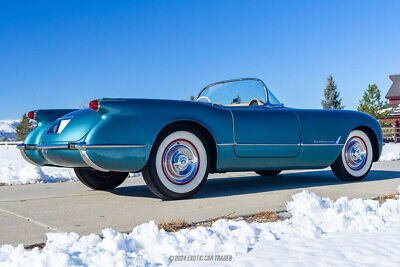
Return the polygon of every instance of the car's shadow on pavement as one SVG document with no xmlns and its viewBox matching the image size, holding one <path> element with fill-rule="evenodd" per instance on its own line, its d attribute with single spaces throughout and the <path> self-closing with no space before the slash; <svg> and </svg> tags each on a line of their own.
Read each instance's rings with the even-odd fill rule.
<svg viewBox="0 0 400 267">
<path fill-rule="evenodd" d="M 205 185 L 193 198 L 198 199 L 202 198 L 230 196 L 282 190 L 310 187 L 333 185 L 349 183 L 341 181 L 333 174 L 331 170 L 323 170 L 319 171 L 308 171 L 292 173 L 283 173 L 277 176 L 271 177 L 264 177 L 256 175 L 252 176 L 220 178 L 216 178 L 208 179 Z M 157 198 L 145 185 L 120 187 L 109 191 L 117 195 L 136 197 Z M 372 170 L 364 180 L 352 183 L 359 183 L 400 178 L 400 171 Z"/>
<path fill-rule="evenodd" d="M 283 173 L 277 176 L 269 177 L 254 176 L 217 179 L 212 179 L 208 181 L 203 188 L 194 198 L 220 197 L 225 196 L 247 194 L 300 188 L 333 185 L 349 183 L 341 181 L 333 174 L 331 170 L 324 170 L 322 171 L 317 171 L 290 173 Z M 400 171 L 372 170 L 364 180 L 351 183 L 361 183 L 365 182 L 400 178 Z"/>
</svg>

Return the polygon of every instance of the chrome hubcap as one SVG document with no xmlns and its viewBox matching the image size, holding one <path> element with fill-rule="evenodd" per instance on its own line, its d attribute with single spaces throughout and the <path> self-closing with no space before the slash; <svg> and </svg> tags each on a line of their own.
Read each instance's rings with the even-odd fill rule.
<svg viewBox="0 0 400 267">
<path fill-rule="evenodd" d="M 166 148 L 163 153 L 162 160 L 162 165 L 163 171 L 167 179 L 171 182 L 175 184 L 181 185 L 186 184 L 193 180 L 196 175 L 197 174 L 200 160 L 198 152 L 196 148 L 190 141 L 182 139 L 172 141 Z"/>
<path fill-rule="evenodd" d="M 367 161 L 368 153 L 367 147 L 363 139 L 357 136 L 350 138 L 346 145 L 345 151 L 345 155 L 346 163 L 352 170 L 358 170 L 362 169 L 365 165 L 366 161 Z"/>
</svg>

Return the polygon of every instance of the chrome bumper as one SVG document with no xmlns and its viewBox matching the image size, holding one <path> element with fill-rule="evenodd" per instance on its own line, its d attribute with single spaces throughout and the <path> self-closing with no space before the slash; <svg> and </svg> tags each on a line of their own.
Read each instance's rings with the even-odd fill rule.
<svg viewBox="0 0 400 267">
<path fill-rule="evenodd" d="M 118 145 L 111 145 L 103 144 L 89 145 L 84 142 L 76 143 L 70 143 L 64 144 L 58 144 L 40 145 L 18 144 L 17 147 L 21 152 L 24 159 L 30 163 L 39 166 L 43 166 L 38 164 L 33 161 L 26 155 L 25 150 L 39 150 L 37 151 L 44 150 L 79 150 L 81 156 L 83 161 L 90 167 L 99 171 L 108 172 L 108 170 L 104 169 L 92 162 L 88 156 L 86 150 L 89 149 L 96 149 L 119 148 L 143 148 L 148 146 L 146 145 L 126 145 L 122 144 Z"/>
<path fill-rule="evenodd" d="M 94 145 L 89 145 L 84 142 L 83 142 L 78 143 L 57 144 L 43 145 L 39 145 L 19 144 L 18 143 L 17 148 L 21 150 L 50 150 L 59 149 L 66 150 L 64 149 L 73 150 L 84 150 L 88 149 L 109 148 L 140 148 L 148 146 L 146 145 L 127 145 L 123 144 L 117 145 L 98 144 Z"/>
</svg>

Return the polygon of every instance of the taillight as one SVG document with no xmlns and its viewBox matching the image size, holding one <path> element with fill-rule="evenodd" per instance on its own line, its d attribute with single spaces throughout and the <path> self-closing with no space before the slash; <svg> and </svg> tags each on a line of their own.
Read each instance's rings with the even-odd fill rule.
<svg viewBox="0 0 400 267">
<path fill-rule="evenodd" d="M 35 112 L 33 111 L 28 112 L 28 115 L 27 115 L 29 119 L 34 120 L 35 118 Z"/>
<path fill-rule="evenodd" d="M 89 103 L 89 108 L 95 111 L 98 111 L 100 107 L 99 102 L 98 100 L 94 100 Z"/>
</svg>

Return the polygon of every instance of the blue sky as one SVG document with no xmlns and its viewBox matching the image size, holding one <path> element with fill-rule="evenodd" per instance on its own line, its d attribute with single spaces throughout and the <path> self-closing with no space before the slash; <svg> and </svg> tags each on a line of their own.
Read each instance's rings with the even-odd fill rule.
<svg viewBox="0 0 400 267">
<path fill-rule="evenodd" d="M 92 99 L 104 97 L 125 97 L 187 99 L 206 85 L 216 81 L 240 77 L 260 77 L 280 100 L 288 106 L 302 108 L 319 108 L 327 75 L 332 74 L 337 83 L 346 108 L 355 110 L 363 91 L 369 83 L 376 83 L 385 95 L 391 83 L 387 75 L 400 73 L 400 1 L 152 1 L 0 1 L 0 119 L 19 118 L 22 113 L 33 109 L 54 108 L 73 108 Z"/>
</svg>

